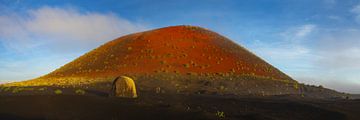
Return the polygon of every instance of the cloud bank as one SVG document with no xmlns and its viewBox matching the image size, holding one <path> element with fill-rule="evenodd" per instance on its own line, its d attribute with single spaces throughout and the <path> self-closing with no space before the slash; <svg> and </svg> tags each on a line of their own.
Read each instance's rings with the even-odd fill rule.
<svg viewBox="0 0 360 120">
<path fill-rule="evenodd" d="M 7 48 L 18 51 L 25 51 L 28 49 L 39 47 L 46 47 L 55 50 L 72 50 L 80 48 L 90 48 L 123 35 L 143 30 L 145 29 L 144 25 L 132 22 L 128 20 L 119 17 L 111 13 L 81 12 L 73 8 L 64 8 L 50 7 L 46 6 L 38 9 L 33 9 L 26 11 L 25 15 L 20 13 L 12 12 L 0 16 L 0 38 Z"/>
<path fill-rule="evenodd" d="M 0 82 L 15 81 L 33 78 L 48 73 L 66 63 L 69 62 L 84 53 L 100 45 L 123 35 L 144 30 L 148 28 L 142 23 L 131 21 L 120 17 L 112 13 L 84 12 L 72 7 L 67 7 L 65 8 L 45 6 L 37 9 L 29 9 L 25 11 L 17 11 L 5 10 L 1 11 L 0 20 Z"/>
</svg>

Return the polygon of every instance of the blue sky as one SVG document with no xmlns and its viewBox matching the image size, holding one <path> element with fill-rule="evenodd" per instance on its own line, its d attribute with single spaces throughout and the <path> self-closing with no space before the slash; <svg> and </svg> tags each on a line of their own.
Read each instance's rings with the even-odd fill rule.
<svg viewBox="0 0 360 120">
<path fill-rule="evenodd" d="M 299 81 L 308 84 L 321 85 L 344 92 L 360 93 L 360 0 L 225 0 L 169 0 L 165 1 L 149 0 L 133 0 L 129 1 L 109 0 L 98 1 L 78 0 L 52 0 L 46 1 L 24 0 L 0 0 L 0 83 L 31 79 L 50 72 L 94 48 L 113 39 L 130 33 L 162 27 L 177 25 L 194 25 L 208 28 L 225 36 L 245 47 Z"/>
</svg>

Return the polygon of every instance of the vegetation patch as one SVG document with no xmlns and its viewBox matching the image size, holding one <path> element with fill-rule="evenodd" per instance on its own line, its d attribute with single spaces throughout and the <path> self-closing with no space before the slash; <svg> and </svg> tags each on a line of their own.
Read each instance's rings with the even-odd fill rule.
<svg viewBox="0 0 360 120">
<path fill-rule="evenodd" d="M 58 95 L 64 93 L 59 89 L 57 89 L 53 92 Z"/>
<path fill-rule="evenodd" d="M 74 92 L 79 95 L 84 95 L 86 93 L 85 90 L 79 89 L 78 89 Z"/>
<path fill-rule="evenodd" d="M 191 66 L 188 64 L 184 64 L 183 65 L 185 68 L 189 68 Z"/>
<path fill-rule="evenodd" d="M 38 90 L 40 91 L 44 91 L 48 88 L 45 87 L 41 87 L 43 88 L 39 88 Z"/>
<path fill-rule="evenodd" d="M 225 117 L 225 113 L 222 111 L 217 111 L 215 114 L 218 119 L 224 119 Z"/>
</svg>

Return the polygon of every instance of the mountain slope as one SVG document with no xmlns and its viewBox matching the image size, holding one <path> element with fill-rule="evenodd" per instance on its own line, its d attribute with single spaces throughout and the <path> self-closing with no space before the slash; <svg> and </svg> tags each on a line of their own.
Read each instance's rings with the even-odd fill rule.
<svg viewBox="0 0 360 120">
<path fill-rule="evenodd" d="M 69 63 L 50 73 L 39 78 L 23 82 L 13 83 L 7 85 L 22 86 L 47 86 L 51 85 L 62 86 L 90 86 L 104 89 L 108 89 L 114 77 L 122 75 L 127 75 L 134 78 L 140 90 L 152 90 L 161 88 L 160 92 L 168 91 L 173 92 L 196 93 L 211 93 L 234 94 L 258 94 L 265 95 L 299 93 L 300 89 L 297 82 L 285 74 L 252 53 L 228 39 L 212 31 L 203 28 L 191 26 L 172 26 L 128 35 L 118 38 L 103 45 L 91 51 Z"/>
<path fill-rule="evenodd" d="M 171 27 L 163 28 L 140 33 L 133 34 L 122 37 L 105 44 L 47 75 L 43 78 L 70 76 L 116 76 L 127 73 L 130 74 L 152 74 L 158 72 L 170 72 L 183 74 L 188 72 L 203 73 L 245 74 L 269 77 L 282 80 L 292 80 L 288 76 L 240 46 L 234 43 L 228 39 L 218 34 L 199 27 L 185 26 L 175 26 Z"/>
</svg>

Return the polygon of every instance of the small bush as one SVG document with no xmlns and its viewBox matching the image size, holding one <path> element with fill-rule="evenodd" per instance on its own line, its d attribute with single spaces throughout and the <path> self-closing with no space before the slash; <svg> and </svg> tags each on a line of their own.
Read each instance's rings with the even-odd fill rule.
<svg viewBox="0 0 360 120">
<path fill-rule="evenodd" d="M 43 91 L 47 89 L 44 87 L 42 88 L 37 89 L 40 91 Z"/>
<path fill-rule="evenodd" d="M 164 60 L 159 62 L 161 63 L 159 64 L 164 64 L 168 63 Z"/>
<path fill-rule="evenodd" d="M 191 66 L 188 64 L 184 64 L 183 65 L 185 68 L 189 68 Z"/>
<path fill-rule="evenodd" d="M 217 111 L 215 115 L 219 118 L 221 119 L 225 118 L 225 113 L 222 111 Z"/>
<path fill-rule="evenodd" d="M 299 89 L 299 87 L 297 83 L 294 83 L 294 89 Z"/>
<path fill-rule="evenodd" d="M 6 87 L 2 90 L 5 92 L 10 90 L 12 88 L 8 87 Z"/>
<path fill-rule="evenodd" d="M 75 92 L 76 94 L 83 95 L 86 93 L 85 91 L 81 89 L 77 89 Z"/>
<path fill-rule="evenodd" d="M 22 91 L 24 89 L 20 87 L 17 87 L 13 89 L 12 92 L 13 93 L 17 93 Z"/>
<path fill-rule="evenodd" d="M 53 92 L 56 94 L 62 94 L 62 91 L 59 89 L 57 89 Z"/>
</svg>

